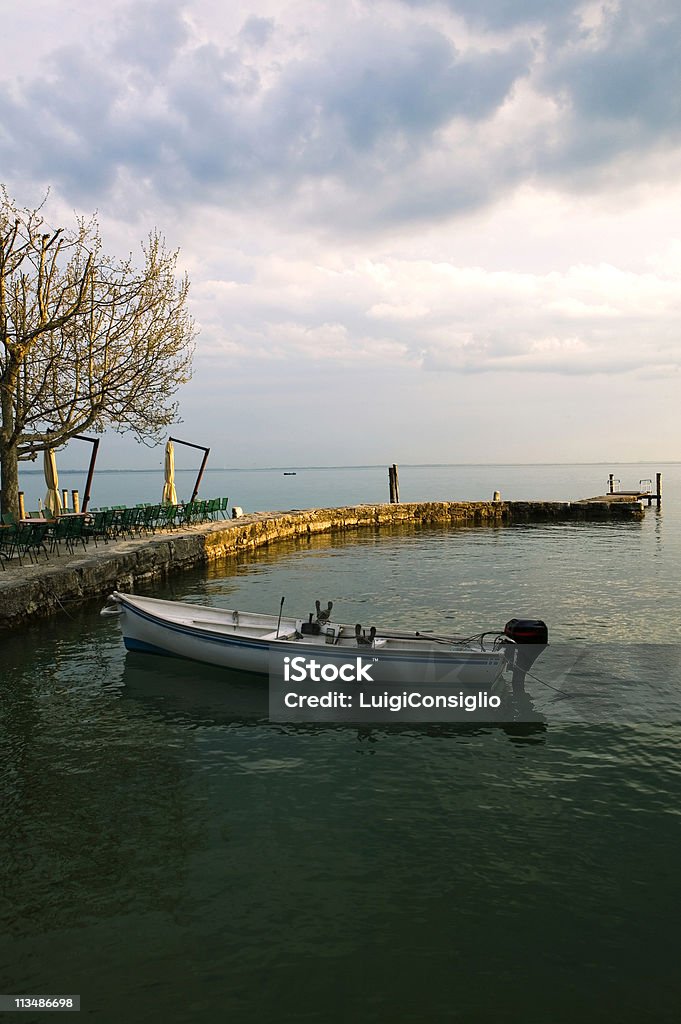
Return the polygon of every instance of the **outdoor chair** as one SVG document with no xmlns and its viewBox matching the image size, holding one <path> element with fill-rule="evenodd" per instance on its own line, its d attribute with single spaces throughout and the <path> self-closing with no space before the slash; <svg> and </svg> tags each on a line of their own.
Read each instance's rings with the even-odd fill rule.
<svg viewBox="0 0 681 1024">
<path fill-rule="evenodd" d="M 86 539 L 84 533 L 84 521 L 83 517 L 77 516 L 66 518 L 67 529 L 64 538 L 68 550 L 73 554 L 75 551 L 76 542 L 81 542 L 84 552 L 86 549 Z"/>
<path fill-rule="evenodd" d="M 83 536 L 87 539 L 94 539 L 96 548 L 98 539 L 103 539 L 107 544 L 108 538 L 106 524 L 107 510 L 96 510 L 84 521 L 83 530 Z"/>
<path fill-rule="evenodd" d="M 16 524 L 4 523 L 4 515 L 3 518 L 3 525 L 0 529 L 0 560 L 4 571 L 4 563 L 12 557 L 14 544 L 14 539 L 18 528 Z"/>
<path fill-rule="evenodd" d="M 136 533 L 138 537 L 142 535 L 143 528 L 144 524 L 144 506 L 137 506 L 135 509 L 135 513 L 134 528 Z"/>
<path fill-rule="evenodd" d="M 105 516 L 105 530 L 107 539 L 114 539 L 118 536 L 120 511 L 116 507 L 111 507 L 107 509 Z"/>
<path fill-rule="evenodd" d="M 25 553 L 25 547 L 30 537 L 32 529 L 30 525 L 18 525 L 10 531 L 2 531 L 4 534 L 9 532 L 9 537 L 3 537 L 4 544 L 3 544 L 6 560 L 10 560 L 17 554 L 20 567 L 23 564 L 21 556 Z"/>
<path fill-rule="evenodd" d="M 153 534 L 157 527 L 159 518 L 161 514 L 161 505 L 149 505 L 144 508 L 143 512 L 143 516 L 141 521 L 143 529 Z"/>
<path fill-rule="evenodd" d="M 183 514 L 183 522 L 188 525 L 197 523 L 200 521 L 204 511 L 205 506 L 205 502 L 200 500 L 195 500 L 185 504 Z"/>
<path fill-rule="evenodd" d="M 138 510 L 135 508 L 125 508 L 120 511 L 117 526 L 119 536 L 124 534 L 132 539 L 135 531 L 138 518 Z"/>
<path fill-rule="evenodd" d="M 37 561 L 39 553 L 42 549 L 48 561 L 48 551 L 45 542 L 48 530 L 48 524 L 28 524 L 20 525 L 11 531 L 12 535 L 8 543 L 3 542 L 3 554 L 7 560 L 17 555 L 20 567 L 22 564 L 22 556 L 28 555 L 30 562 Z"/>
<path fill-rule="evenodd" d="M 158 519 L 158 524 L 160 528 L 169 529 L 173 529 L 177 525 L 178 507 L 177 505 L 171 505 L 163 504 L 160 508 L 160 513 Z"/>
<path fill-rule="evenodd" d="M 64 518 L 60 518 L 50 525 L 48 532 L 49 548 L 52 553 L 56 552 L 59 557 L 60 554 L 60 545 L 62 541 L 66 542 L 69 526 L 69 520 Z"/>
<path fill-rule="evenodd" d="M 47 546 L 45 542 L 46 541 L 49 528 L 49 524 L 35 524 L 31 526 L 31 534 L 26 549 L 30 557 L 34 557 L 37 563 L 40 550 L 44 553 L 46 561 L 50 560 Z"/>
</svg>

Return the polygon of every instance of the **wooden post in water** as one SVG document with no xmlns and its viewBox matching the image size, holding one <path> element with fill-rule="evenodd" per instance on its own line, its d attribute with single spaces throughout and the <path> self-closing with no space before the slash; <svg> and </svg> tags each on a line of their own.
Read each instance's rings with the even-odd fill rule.
<svg viewBox="0 0 681 1024">
<path fill-rule="evenodd" d="M 66 511 L 68 507 L 68 491 L 65 487 L 62 490 L 62 505 L 63 511 Z"/>
<path fill-rule="evenodd" d="M 613 495 L 614 491 L 614 474 L 610 473 L 608 480 L 608 493 Z"/>
<path fill-rule="evenodd" d="M 659 471 L 656 475 L 656 502 L 658 509 L 661 507 L 661 479 L 662 475 Z"/>
<path fill-rule="evenodd" d="M 389 467 L 389 483 L 390 503 L 399 503 L 399 491 L 398 472 L 397 465 L 395 464 Z"/>
<path fill-rule="evenodd" d="M 24 520 L 26 513 L 25 515 L 24 492 L 19 490 L 18 495 L 19 518 Z"/>
<path fill-rule="evenodd" d="M 73 512 L 77 514 L 80 512 L 80 505 L 79 492 L 75 488 L 72 492 L 72 498 Z"/>
</svg>

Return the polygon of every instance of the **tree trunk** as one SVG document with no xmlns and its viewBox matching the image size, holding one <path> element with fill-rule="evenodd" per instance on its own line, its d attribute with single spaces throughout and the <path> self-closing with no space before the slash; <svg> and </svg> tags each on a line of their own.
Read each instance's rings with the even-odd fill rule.
<svg viewBox="0 0 681 1024">
<path fill-rule="evenodd" d="M 18 519 L 19 509 L 18 493 L 19 489 L 18 470 L 18 454 L 15 446 L 8 447 L 0 440 L 0 488 L 2 496 L 2 512 L 10 512 Z"/>
</svg>

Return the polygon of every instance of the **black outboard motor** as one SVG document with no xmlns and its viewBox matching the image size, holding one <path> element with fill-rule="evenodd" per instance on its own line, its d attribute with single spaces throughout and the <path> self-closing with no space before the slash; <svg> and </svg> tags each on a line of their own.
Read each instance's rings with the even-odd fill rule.
<svg viewBox="0 0 681 1024">
<path fill-rule="evenodd" d="M 523 692 L 526 672 L 531 668 L 535 661 L 548 645 L 548 628 L 542 620 L 513 618 L 507 622 L 504 628 L 504 634 L 516 643 L 513 649 L 514 656 L 512 660 L 513 668 L 512 686 L 515 692 Z"/>
</svg>

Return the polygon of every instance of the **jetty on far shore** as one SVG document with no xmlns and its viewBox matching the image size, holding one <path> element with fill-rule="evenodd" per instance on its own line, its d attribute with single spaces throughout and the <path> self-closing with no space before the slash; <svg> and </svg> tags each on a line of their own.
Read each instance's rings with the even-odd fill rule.
<svg viewBox="0 0 681 1024">
<path fill-rule="evenodd" d="M 640 502 L 647 501 L 647 506 L 651 507 L 653 500 L 659 510 L 661 506 L 661 473 L 657 472 L 654 486 L 652 478 L 640 479 L 638 488 L 627 490 L 621 490 L 621 481 L 610 472 L 608 480 L 608 492 L 604 495 L 583 499 L 588 502 Z"/>
</svg>

